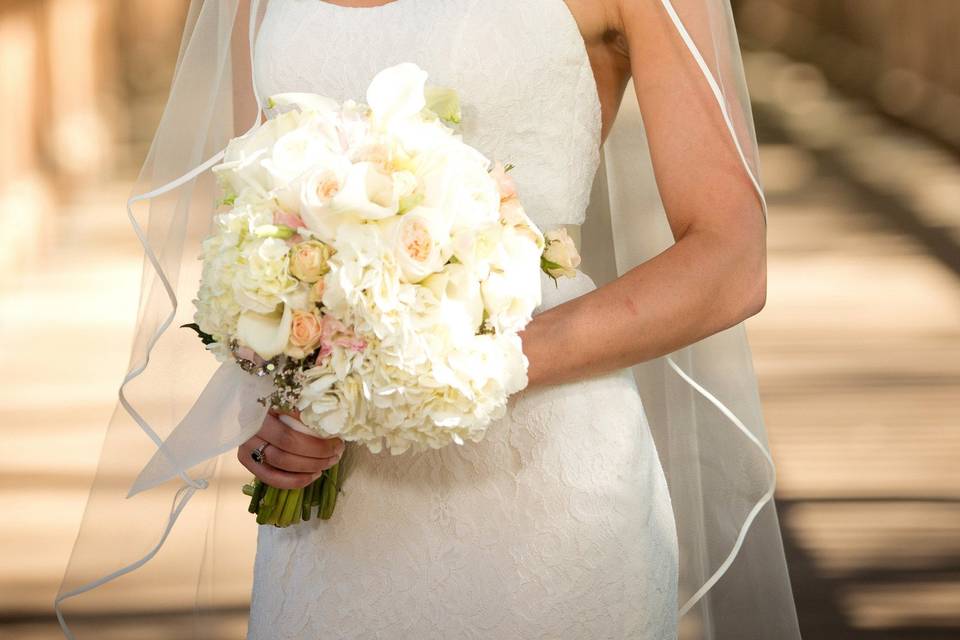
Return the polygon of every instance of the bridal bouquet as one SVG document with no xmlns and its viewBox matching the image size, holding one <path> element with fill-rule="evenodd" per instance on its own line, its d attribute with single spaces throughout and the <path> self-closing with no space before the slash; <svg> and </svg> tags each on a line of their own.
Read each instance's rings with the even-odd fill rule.
<svg viewBox="0 0 960 640">
<path fill-rule="evenodd" d="M 541 301 L 540 268 L 552 276 L 571 275 L 579 259 L 563 230 L 545 237 L 524 212 L 508 171 L 462 141 L 450 124 L 460 122 L 456 93 L 426 85 L 426 72 L 408 62 L 380 72 L 369 85 L 366 104 L 337 102 L 315 94 L 283 94 L 272 97 L 268 105 L 275 115 L 249 135 L 230 141 L 223 162 L 213 169 L 223 193 L 223 211 L 216 216 L 213 234 L 203 242 L 203 270 L 193 327 L 219 360 L 235 360 L 250 374 L 273 377 L 273 392 L 260 402 L 300 418 L 287 424 L 321 437 L 338 437 L 379 453 L 385 445 L 392 454 L 481 440 L 489 423 L 503 415 L 508 396 L 526 386 L 527 362 L 518 336 Z M 342 479 L 342 460 L 305 489 L 279 491 L 257 480 L 244 487 L 259 522 L 285 526 L 310 518 L 315 505 L 321 518 L 330 517 Z"/>
</svg>

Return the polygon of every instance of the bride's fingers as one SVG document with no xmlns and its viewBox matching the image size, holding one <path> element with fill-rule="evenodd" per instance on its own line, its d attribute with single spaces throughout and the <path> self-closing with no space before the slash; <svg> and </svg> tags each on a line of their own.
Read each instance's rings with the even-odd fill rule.
<svg viewBox="0 0 960 640">
<path fill-rule="evenodd" d="M 263 459 L 267 465 L 284 471 L 315 474 L 332 466 L 339 460 L 339 456 L 331 456 L 324 458 L 307 457 L 289 452 L 274 446 L 267 446 L 263 453 Z M 264 441 L 260 439 L 258 446 Z"/>
<path fill-rule="evenodd" d="M 340 438 L 320 438 L 307 434 L 298 432 L 282 423 L 276 415 L 268 414 L 262 423 L 261 428 L 256 435 L 282 450 L 301 456 L 316 458 L 324 458 L 339 457 L 345 444 Z"/>
<path fill-rule="evenodd" d="M 286 415 L 290 416 L 299 421 L 301 415 L 299 410 L 295 408 L 288 411 L 283 411 L 272 409 L 269 410 L 269 413 L 276 416 L 281 415 Z"/>
<path fill-rule="evenodd" d="M 255 447 L 262 445 L 263 441 L 255 437 L 249 440 L 238 448 L 238 459 L 242 465 L 262 481 L 269 485 L 279 489 L 293 489 L 305 487 L 321 475 L 322 469 L 312 473 L 292 472 L 277 468 L 267 462 L 257 463 L 251 458 L 250 453 Z M 268 452 L 273 447 L 267 447 Z"/>
</svg>

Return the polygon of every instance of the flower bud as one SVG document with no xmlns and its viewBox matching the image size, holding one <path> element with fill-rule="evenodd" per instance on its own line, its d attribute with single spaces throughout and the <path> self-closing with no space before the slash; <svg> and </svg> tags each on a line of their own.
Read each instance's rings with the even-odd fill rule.
<svg viewBox="0 0 960 640">
<path fill-rule="evenodd" d="M 580 264 L 581 258 L 572 239 L 567 232 L 566 228 L 562 227 L 549 231 L 545 235 L 546 244 L 541 263 L 545 272 L 553 278 L 563 277 L 576 277 L 576 269 Z"/>
<path fill-rule="evenodd" d="M 292 248 L 290 256 L 290 273 L 300 281 L 312 284 L 322 278 L 329 270 L 328 262 L 333 253 L 332 247 L 322 242 L 314 240 L 310 240 L 297 244 Z"/>
</svg>

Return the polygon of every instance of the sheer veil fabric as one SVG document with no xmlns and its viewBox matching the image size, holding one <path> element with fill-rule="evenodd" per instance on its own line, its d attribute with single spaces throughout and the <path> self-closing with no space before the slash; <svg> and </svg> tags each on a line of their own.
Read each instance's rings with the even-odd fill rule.
<svg viewBox="0 0 960 640">
<path fill-rule="evenodd" d="M 147 601 L 158 611 L 194 614 L 180 637 L 217 638 L 216 615 L 248 595 L 248 585 L 238 583 L 236 567 L 244 564 L 233 550 L 250 549 L 253 531 L 227 531 L 219 514 L 244 508 L 237 478 L 227 473 L 235 448 L 257 430 L 264 410 L 255 403 L 258 383 L 232 365 L 217 366 L 188 332 L 174 328 L 191 320 L 193 298 L 199 278 L 199 243 L 208 231 L 216 189 L 209 171 L 235 131 L 233 104 L 235 69 L 251 66 L 237 52 L 250 57 L 267 0 L 249 1 L 250 24 L 235 28 L 243 14 L 239 0 L 191 0 L 167 106 L 128 205 L 130 221 L 144 248 L 144 265 L 135 337 L 127 375 L 121 386 L 119 403 L 109 424 L 81 526 L 54 607 L 66 637 L 87 637 L 72 626 L 71 616 L 96 611 L 135 611 Z M 666 356 L 633 368 L 668 482 L 680 540 L 681 637 L 710 639 L 781 639 L 800 638 L 773 498 L 775 471 L 769 452 L 746 332 L 741 324 Z M 606 143 L 582 234 L 583 269 L 599 286 L 663 251 L 674 242 L 657 188 L 641 114 L 629 87 Z M 705 95 L 719 108 L 726 129 L 766 215 L 752 114 L 729 0 L 658 0 L 703 77 Z M 235 90 L 250 93 L 258 106 L 263 104 L 249 79 Z M 249 124 L 251 132 L 261 122 L 259 109 Z M 233 42 L 236 32 L 246 32 L 246 43 Z"/>
</svg>

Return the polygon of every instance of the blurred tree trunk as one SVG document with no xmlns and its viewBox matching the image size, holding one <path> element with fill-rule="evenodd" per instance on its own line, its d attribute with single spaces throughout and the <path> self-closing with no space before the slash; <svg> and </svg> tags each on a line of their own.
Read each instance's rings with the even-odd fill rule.
<svg viewBox="0 0 960 640">
<path fill-rule="evenodd" d="M 845 90 L 869 100 L 886 113 L 926 132 L 960 151 L 960 41 L 960 3 L 956 0 L 925 0 L 918 2 L 903 0 L 734 0 L 739 30 L 745 42 L 781 51 L 790 56 L 817 65 L 828 79 Z"/>
<path fill-rule="evenodd" d="M 0 97 L 5 111 L 0 123 L 0 138 L 6 147 L 0 157 L 0 263 L 0 284 L 42 251 L 48 234 L 56 225 L 57 201 L 77 189 L 84 189 L 116 177 L 128 178 L 138 169 L 163 108 L 176 57 L 188 0 L 0 0 Z"/>
</svg>

